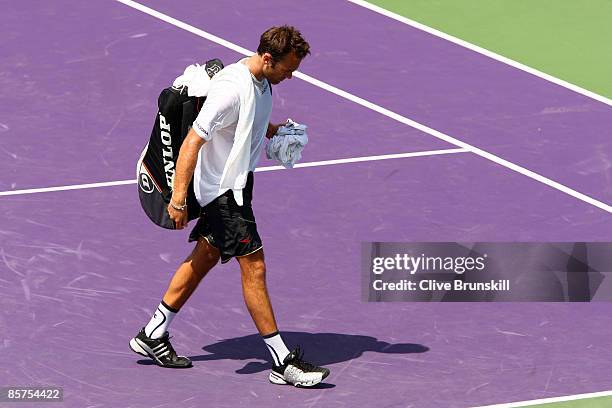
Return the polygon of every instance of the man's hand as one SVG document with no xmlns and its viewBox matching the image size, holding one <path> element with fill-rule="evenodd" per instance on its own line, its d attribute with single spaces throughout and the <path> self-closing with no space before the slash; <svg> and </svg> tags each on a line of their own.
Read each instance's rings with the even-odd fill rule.
<svg viewBox="0 0 612 408">
<path fill-rule="evenodd" d="M 176 229 L 182 229 L 187 226 L 188 220 L 188 213 L 186 205 L 184 207 L 181 211 L 174 207 L 182 207 L 182 204 L 178 206 L 175 201 L 171 199 L 171 201 L 167 209 L 170 217 L 174 222 Z"/>
<path fill-rule="evenodd" d="M 273 125 L 275 124 L 269 123 L 266 134 L 266 138 L 271 139 L 276 134 L 278 130 L 283 124 Z"/>
</svg>

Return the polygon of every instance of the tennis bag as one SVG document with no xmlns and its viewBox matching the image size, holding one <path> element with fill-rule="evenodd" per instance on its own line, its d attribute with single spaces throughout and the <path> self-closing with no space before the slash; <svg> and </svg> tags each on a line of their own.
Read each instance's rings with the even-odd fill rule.
<svg viewBox="0 0 612 408">
<path fill-rule="evenodd" d="M 171 198 L 177 159 L 179 154 L 180 148 L 188 132 L 196 118 L 206 98 L 202 97 L 188 96 L 187 87 L 178 88 L 170 87 L 165 89 L 159 94 L 158 105 L 159 110 L 148 142 L 143 151 L 137 164 L 137 178 L 140 203 L 144 211 L 154 224 L 167 229 L 175 229 L 174 223 L 166 210 Z M 187 202 L 188 220 L 199 218 L 200 207 L 194 194 L 192 178 L 188 188 Z M 218 58 L 206 62 L 205 69 L 211 79 L 224 65 Z"/>
</svg>

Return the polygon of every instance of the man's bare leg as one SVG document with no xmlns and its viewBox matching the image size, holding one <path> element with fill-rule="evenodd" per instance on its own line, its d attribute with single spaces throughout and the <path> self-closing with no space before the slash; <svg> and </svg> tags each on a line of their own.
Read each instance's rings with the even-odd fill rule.
<svg viewBox="0 0 612 408">
<path fill-rule="evenodd" d="M 179 267 L 175 273 L 163 298 L 155 313 L 147 325 L 139 332 L 137 336 L 130 340 L 130 348 L 138 354 L 152 358 L 157 364 L 163 367 L 180 368 L 192 367 L 191 361 L 186 357 L 177 355 L 169 341 L 168 327 L 176 314 L 195 290 L 202 279 L 219 260 L 219 251 L 202 238 L 196 245 L 192 252 Z"/>
<path fill-rule="evenodd" d="M 220 256 L 219 251 L 202 238 L 197 243 L 193 251 L 178 268 L 173 277 L 166 292 L 163 297 L 163 301 L 168 305 L 174 309 L 179 310 L 190 297 L 206 274 L 218 263 Z"/>
<path fill-rule="evenodd" d="M 266 284 L 266 269 L 263 248 L 255 253 L 237 258 L 241 268 L 243 294 L 246 305 L 256 326 L 271 354 L 274 364 L 269 376 L 270 382 L 277 384 L 291 384 L 304 387 L 310 387 L 319 383 L 329 375 L 329 370 L 306 363 L 302 359 L 299 348 L 291 352 L 287 348 L 278 331 Z"/>
<path fill-rule="evenodd" d="M 277 332 L 277 326 L 267 290 L 266 281 L 266 269 L 263 248 L 256 252 L 245 256 L 237 257 L 241 270 L 242 285 L 244 300 L 251 316 L 260 334 L 264 336 Z"/>
<path fill-rule="evenodd" d="M 163 298 L 154 315 L 145 327 L 145 334 L 152 339 L 159 338 L 164 335 L 176 314 L 189 298 L 207 273 L 217 264 L 220 256 L 218 250 L 202 238 L 197 243 L 192 252 L 179 267 L 175 273 Z"/>
<path fill-rule="evenodd" d="M 274 361 L 274 366 L 279 366 L 283 365 L 284 360 L 290 353 L 282 339 L 278 331 L 273 311 L 267 290 L 266 281 L 266 269 L 263 248 L 255 253 L 237 258 L 241 268 L 242 285 L 244 300 L 251 316 L 257 328 L 268 348 Z"/>
</svg>

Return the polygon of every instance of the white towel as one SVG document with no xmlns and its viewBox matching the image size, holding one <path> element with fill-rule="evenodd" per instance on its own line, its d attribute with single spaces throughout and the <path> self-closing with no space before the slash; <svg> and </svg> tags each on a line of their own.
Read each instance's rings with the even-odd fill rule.
<svg viewBox="0 0 612 408">
<path fill-rule="evenodd" d="M 268 159 L 274 159 L 280 162 L 286 168 L 292 168 L 301 158 L 301 153 L 304 147 L 308 142 L 306 131 L 307 126 L 294 122 L 289 118 L 284 126 L 279 127 L 275 136 L 270 139 L 266 146 L 266 155 Z"/>
<path fill-rule="evenodd" d="M 235 200 L 239 207 L 243 205 L 242 189 L 245 187 L 249 171 L 251 139 L 255 114 L 255 101 L 254 86 L 249 68 L 244 64 L 239 62 L 226 67 L 214 76 L 214 80 L 224 80 L 225 76 L 233 74 L 240 78 L 238 85 L 239 89 L 240 101 L 239 117 L 235 133 L 234 142 L 223 171 L 220 183 L 220 195 L 222 190 L 228 189 L 232 189 Z"/>
<path fill-rule="evenodd" d="M 188 96 L 202 97 L 207 96 L 210 86 L 211 79 L 206 71 L 206 67 L 198 64 L 194 64 L 187 67 L 182 75 L 176 78 L 173 83 L 173 87 L 179 89 L 185 86 L 188 88 Z"/>
</svg>

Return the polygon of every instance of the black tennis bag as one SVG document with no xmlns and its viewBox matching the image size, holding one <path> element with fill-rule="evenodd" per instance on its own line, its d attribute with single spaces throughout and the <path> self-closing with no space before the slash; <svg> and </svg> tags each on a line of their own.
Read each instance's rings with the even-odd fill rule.
<svg viewBox="0 0 612 408">
<path fill-rule="evenodd" d="M 205 101 L 205 97 L 188 96 L 186 86 L 181 89 L 170 87 L 161 92 L 158 99 L 158 106 L 159 110 L 148 142 L 143 151 L 137 164 L 137 176 L 139 197 L 142 208 L 147 215 L 156 225 L 169 229 L 175 229 L 174 222 L 170 219 L 167 209 L 171 197 L 176 165 L 181 145 Z M 188 220 L 199 218 L 200 207 L 193 190 L 193 177 L 188 188 L 187 202 L 188 208 Z M 223 64 L 218 58 L 206 62 L 205 67 L 210 79 L 223 68 Z"/>
</svg>

